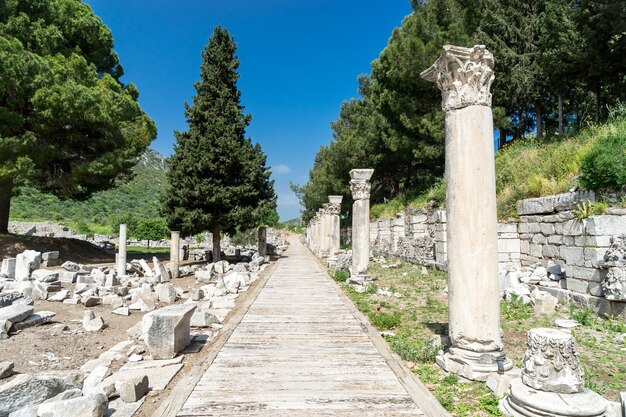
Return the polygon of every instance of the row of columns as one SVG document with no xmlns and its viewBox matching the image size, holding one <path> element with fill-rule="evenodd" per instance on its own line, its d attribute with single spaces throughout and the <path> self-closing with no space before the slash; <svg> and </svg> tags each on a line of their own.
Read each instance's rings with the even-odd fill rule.
<svg viewBox="0 0 626 417">
<path fill-rule="evenodd" d="M 426 80 L 436 83 L 442 93 L 442 107 L 445 114 L 445 152 L 448 267 L 449 330 L 452 347 L 437 359 L 438 364 L 446 370 L 474 380 L 485 380 L 491 372 L 502 372 L 512 368 L 512 364 L 505 354 L 500 332 L 499 287 L 497 257 L 497 225 L 493 136 L 493 122 L 490 87 L 494 79 L 492 54 L 480 45 L 468 48 L 446 45 L 439 59 L 420 75 Z M 352 209 L 352 279 L 357 281 L 366 275 L 369 257 L 369 202 L 371 169 L 356 169 L 351 171 L 351 190 L 354 201 Z M 338 233 L 329 229 L 329 207 L 326 203 L 318 212 L 307 228 L 307 240 L 310 247 L 321 256 L 329 254 L 329 233 Z"/>
</svg>

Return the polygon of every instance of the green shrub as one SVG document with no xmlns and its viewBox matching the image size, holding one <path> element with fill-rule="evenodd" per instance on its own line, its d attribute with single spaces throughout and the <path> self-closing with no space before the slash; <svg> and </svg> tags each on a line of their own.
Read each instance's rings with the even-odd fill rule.
<svg viewBox="0 0 626 417">
<path fill-rule="evenodd" d="M 582 185 L 587 188 L 595 190 L 606 189 L 620 189 L 626 186 L 626 132 L 621 131 L 611 133 L 597 141 L 590 151 L 583 157 L 581 167 L 582 174 L 580 180 Z"/>
<path fill-rule="evenodd" d="M 332 277 L 336 282 L 346 282 L 349 277 L 349 272 L 344 270 L 339 270 L 335 271 Z"/>
<path fill-rule="evenodd" d="M 400 356 L 403 360 L 418 363 L 434 363 L 437 354 L 439 350 L 439 346 L 431 343 L 426 343 L 419 341 L 410 340 L 402 337 L 396 336 L 391 339 L 390 342 L 391 349 Z"/>
<path fill-rule="evenodd" d="M 594 311 L 588 308 L 584 308 L 582 309 L 573 309 L 570 313 L 571 319 L 575 320 L 581 324 L 587 326 L 592 325 L 596 318 Z"/>
<path fill-rule="evenodd" d="M 375 327 L 381 330 L 386 330 L 391 329 L 397 327 L 400 323 L 400 316 L 397 312 L 391 313 L 376 311 L 368 314 L 370 320 Z"/>
</svg>

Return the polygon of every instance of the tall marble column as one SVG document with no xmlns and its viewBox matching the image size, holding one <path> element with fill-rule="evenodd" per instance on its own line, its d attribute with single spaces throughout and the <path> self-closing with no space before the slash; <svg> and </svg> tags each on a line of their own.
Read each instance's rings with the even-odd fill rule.
<svg viewBox="0 0 626 417">
<path fill-rule="evenodd" d="M 124 276 L 127 274 L 126 270 L 127 250 L 126 252 L 127 234 L 127 224 L 120 224 L 119 229 L 118 250 L 118 254 L 116 260 L 116 269 L 118 276 Z"/>
<path fill-rule="evenodd" d="M 321 237 L 321 257 L 328 257 L 330 252 L 330 212 L 329 203 L 324 203 L 321 209 L 321 222 L 322 226 Z"/>
<path fill-rule="evenodd" d="M 354 169 L 350 171 L 351 180 L 350 182 L 353 200 L 352 213 L 352 276 L 356 278 L 361 277 L 366 277 L 369 260 L 370 249 L 369 228 L 369 216 L 370 206 L 369 201 L 371 185 L 369 181 L 374 171 L 373 169 Z"/>
<path fill-rule="evenodd" d="M 505 355 L 500 329 L 500 304 L 498 270 L 497 227 L 493 125 L 490 88 L 494 78 L 494 56 L 481 45 L 470 48 L 446 45 L 439 59 L 421 74 L 422 78 L 436 83 L 442 93 L 446 133 L 445 148 L 446 202 L 448 262 L 449 331 L 452 347 L 436 360 L 446 370 L 473 380 L 485 380 L 490 372 L 512 369 L 512 363 Z"/>
<path fill-rule="evenodd" d="M 180 231 L 171 231 L 170 255 L 170 259 L 169 268 L 171 272 L 172 278 L 178 278 L 180 273 L 179 269 L 180 267 Z"/>
<path fill-rule="evenodd" d="M 344 196 L 329 196 L 328 212 L 329 234 L 329 256 L 333 257 L 337 254 L 340 248 L 340 219 L 339 215 L 341 210 L 341 203 Z"/>
</svg>

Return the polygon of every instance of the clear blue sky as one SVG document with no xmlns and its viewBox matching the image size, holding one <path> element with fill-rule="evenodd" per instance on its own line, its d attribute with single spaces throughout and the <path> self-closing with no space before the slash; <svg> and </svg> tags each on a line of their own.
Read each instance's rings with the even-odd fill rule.
<svg viewBox="0 0 626 417">
<path fill-rule="evenodd" d="M 393 30 L 411 10 L 409 0 L 86 0 L 113 32 L 115 47 L 125 71 L 124 82 L 134 82 L 139 89 L 141 106 L 157 123 L 158 136 L 151 146 L 168 157 L 173 151 L 174 130 L 185 130 L 184 105 L 195 92 L 192 84 L 199 78 L 200 54 L 217 24 L 230 30 L 238 45 L 238 56 L 241 61 L 239 87 L 242 92 L 242 103 L 253 118 L 246 134 L 260 143 L 272 168 L 278 200 L 278 210 L 282 220 L 298 217 L 300 209 L 297 199 L 289 189 L 289 182 L 306 183 L 315 154 L 322 144 L 329 144 L 332 138 L 330 123 L 337 118 L 341 103 L 357 95 L 357 75 L 370 72 L 370 64 L 385 46 Z"/>
</svg>

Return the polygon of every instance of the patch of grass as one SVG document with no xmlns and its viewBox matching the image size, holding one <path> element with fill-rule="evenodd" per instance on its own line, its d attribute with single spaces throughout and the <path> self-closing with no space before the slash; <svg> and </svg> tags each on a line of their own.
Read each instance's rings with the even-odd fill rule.
<svg viewBox="0 0 626 417">
<path fill-rule="evenodd" d="M 336 270 L 332 276 L 333 280 L 335 280 L 337 282 L 346 282 L 349 277 L 349 272 L 344 270 Z"/>
<path fill-rule="evenodd" d="M 128 246 L 126 251 L 130 254 L 135 253 L 139 254 L 152 253 L 168 253 L 170 252 L 170 248 L 155 248 L 151 247 L 149 248 L 141 246 Z"/>
<path fill-rule="evenodd" d="M 592 325 L 596 318 L 594 311 L 588 308 L 582 308 L 580 309 L 572 309 L 570 312 L 570 318 L 577 321 L 579 323 L 586 326 Z"/>
<path fill-rule="evenodd" d="M 374 326 L 380 330 L 387 330 L 392 329 L 398 326 L 400 322 L 400 315 L 396 312 L 392 313 L 388 313 L 380 311 L 373 311 L 368 314 L 369 319 Z"/>
<path fill-rule="evenodd" d="M 399 355 L 403 360 L 418 363 L 435 363 L 435 358 L 440 347 L 430 343 L 426 343 L 418 340 L 411 340 L 400 336 L 396 336 L 389 339 L 391 349 Z"/>
<path fill-rule="evenodd" d="M 521 299 L 514 295 L 513 296 L 510 302 L 505 301 L 501 301 L 501 313 L 502 317 L 506 320 L 512 321 L 524 320 L 529 318 L 534 315 L 534 311 L 532 307 L 523 303 Z"/>
</svg>

